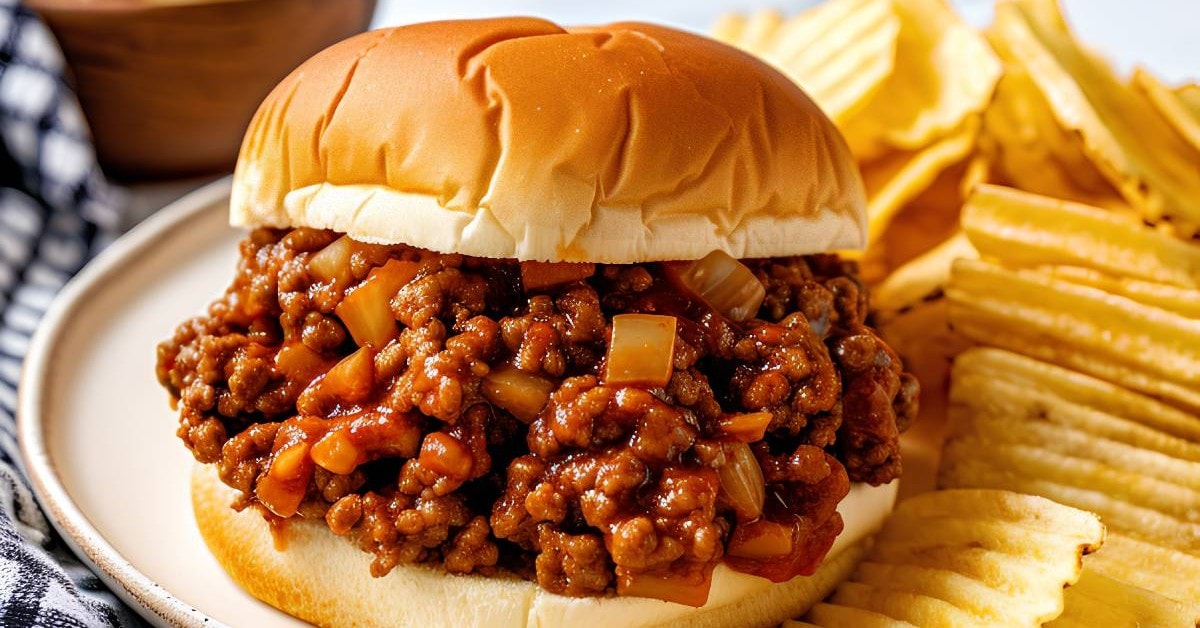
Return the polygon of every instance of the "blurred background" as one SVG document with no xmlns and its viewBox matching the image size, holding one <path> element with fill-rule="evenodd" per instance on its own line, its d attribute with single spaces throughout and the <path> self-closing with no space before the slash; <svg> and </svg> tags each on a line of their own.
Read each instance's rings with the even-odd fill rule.
<svg viewBox="0 0 1200 628">
<path fill-rule="evenodd" d="M 520 14 L 546 17 L 569 25 L 620 20 L 656 21 L 700 32 L 708 31 L 721 15 L 733 11 L 750 12 L 771 6 L 788 16 L 816 4 L 813 0 L 762 2 L 753 0 L 648 2 L 629 0 L 590 3 L 547 0 L 465 0 L 437 3 L 415 3 L 408 0 L 219 0 L 213 3 L 190 0 L 28 0 L 27 4 L 45 19 L 65 53 L 68 80 L 75 85 L 105 176 L 133 192 L 125 197 L 128 224 L 203 182 L 231 171 L 244 129 L 258 103 L 278 80 L 304 59 L 324 47 L 361 30 L 429 20 Z M 1118 0 L 1064 0 L 1070 19 L 1083 38 L 1112 57 L 1125 70 L 1135 62 L 1144 63 L 1172 82 L 1188 79 L 1193 37 L 1186 25 L 1200 21 L 1200 3 L 1177 0 L 1132 3 Z M 957 0 L 954 4 L 970 24 L 985 25 L 991 18 L 992 0 Z M 35 88 L 21 98 L 37 99 Z"/>
</svg>

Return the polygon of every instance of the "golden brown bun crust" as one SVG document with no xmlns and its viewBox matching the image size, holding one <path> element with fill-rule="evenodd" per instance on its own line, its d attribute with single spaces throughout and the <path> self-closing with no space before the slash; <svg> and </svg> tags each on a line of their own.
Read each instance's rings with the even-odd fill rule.
<svg viewBox="0 0 1200 628">
<path fill-rule="evenodd" d="M 862 246 L 865 236 L 865 198 L 858 172 L 841 136 L 817 106 L 782 74 L 741 51 L 706 38 L 658 26 L 632 23 L 569 29 L 532 17 L 419 24 L 370 32 L 342 42 L 313 57 L 278 85 L 256 113 L 242 145 L 234 182 L 231 219 L 236 225 L 332 228 L 371 242 L 403 242 L 437 251 L 488 257 L 621 263 L 700 257 L 717 248 L 739 257 L 783 256 Z"/>
<path fill-rule="evenodd" d="M 453 575 L 420 566 L 399 566 L 383 579 L 369 576 L 370 556 L 344 539 L 331 534 L 323 524 L 297 520 L 287 525 L 284 551 L 277 551 L 267 524 L 253 508 L 238 512 L 229 507 L 236 493 L 220 482 L 212 465 L 195 465 L 192 477 L 192 500 L 199 531 L 219 563 L 245 591 L 271 605 L 317 625 L 541 627 L 589 625 L 708 627 L 731 626 L 776 626 L 785 619 L 801 615 L 849 575 L 867 549 L 864 537 L 878 529 L 893 503 L 896 485 L 872 488 L 857 485 L 840 508 L 847 525 L 827 559 L 812 577 L 799 577 L 779 585 L 718 566 L 707 606 L 698 609 L 644 598 L 570 598 L 539 591 L 535 584 L 519 579 Z"/>
</svg>

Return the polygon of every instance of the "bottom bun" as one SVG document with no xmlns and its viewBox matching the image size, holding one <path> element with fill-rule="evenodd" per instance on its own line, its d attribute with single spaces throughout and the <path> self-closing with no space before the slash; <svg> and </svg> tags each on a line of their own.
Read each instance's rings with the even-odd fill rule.
<svg viewBox="0 0 1200 628">
<path fill-rule="evenodd" d="M 192 500 L 198 527 L 212 554 L 238 585 L 260 600 L 306 621 L 325 626 L 550 626 L 598 625 L 643 626 L 772 626 L 803 613 L 824 597 L 855 568 L 866 549 L 865 538 L 878 529 L 894 504 L 897 482 L 879 488 L 856 484 L 839 507 L 846 526 L 817 573 L 778 584 L 717 565 L 707 605 L 696 608 L 649 598 L 574 598 L 543 592 L 534 583 L 512 576 L 451 575 L 434 568 L 417 565 L 398 566 L 384 578 L 372 578 L 369 572 L 370 555 L 332 533 L 320 522 L 295 520 L 288 523 L 280 552 L 267 523 L 253 508 L 238 512 L 229 507 L 237 492 L 220 482 L 212 465 L 196 465 L 192 475 Z"/>
</svg>

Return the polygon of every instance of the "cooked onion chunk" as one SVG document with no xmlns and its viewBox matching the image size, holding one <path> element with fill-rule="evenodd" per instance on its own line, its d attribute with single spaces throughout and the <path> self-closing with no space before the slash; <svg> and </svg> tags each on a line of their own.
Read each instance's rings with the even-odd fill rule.
<svg viewBox="0 0 1200 628">
<path fill-rule="evenodd" d="M 416 262 L 390 260 L 383 266 L 373 269 L 363 283 L 348 294 L 334 310 L 359 346 L 369 346 L 379 349 L 396 337 L 398 330 L 389 305 L 391 300 L 401 288 L 416 276 L 419 266 Z"/>
<path fill-rule="evenodd" d="M 612 317 L 612 337 L 607 356 L 604 380 L 607 385 L 628 385 L 665 386 L 671 376 L 677 320 L 672 316 L 637 314 L 623 314 Z"/>
<path fill-rule="evenodd" d="M 752 271 L 735 258 L 720 250 L 716 250 L 690 265 L 680 275 L 680 280 L 712 307 L 730 319 L 737 321 L 744 321 L 755 316 L 765 297 L 765 288 Z"/>
</svg>

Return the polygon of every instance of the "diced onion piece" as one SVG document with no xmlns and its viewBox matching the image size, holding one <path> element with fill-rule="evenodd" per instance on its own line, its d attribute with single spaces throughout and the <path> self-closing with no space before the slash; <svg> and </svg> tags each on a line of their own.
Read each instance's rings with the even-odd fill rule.
<svg viewBox="0 0 1200 628">
<path fill-rule="evenodd" d="M 580 280 L 587 278 L 595 274 L 596 267 L 594 263 L 550 262 L 539 262 L 528 261 L 520 263 L 520 269 L 523 285 L 526 291 L 534 291 Z"/>
<path fill-rule="evenodd" d="M 612 336 L 607 355 L 604 378 L 604 383 L 608 385 L 643 385 L 653 387 L 666 385 L 672 373 L 676 327 L 677 322 L 674 316 L 639 314 L 621 314 L 613 317 Z"/>
<path fill-rule="evenodd" d="M 343 359 L 327 372 L 319 383 L 321 394 L 334 397 L 340 400 L 350 402 L 359 401 L 367 397 L 373 387 L 374 379 L 374 370 L 373 355 L 371 349 L 367 347 L 362 347 L 354 353 Z"/>
<path fill-rule="evenodd" d="M 761 412 L 726 414 L 722 415 L 717 422 L 717 430 L 722 434 L 746 443 L 758 441 L 762 439 L 773 417 L 771 412 Z"/>
<path fill-rule="evenodd" d="M 470 452 L 462 442 L 450 435 L 442 432 L 434 432 L 427 434 L 422 444 L 418 460 L 422 466 L 445 476 L 458 480 L 464 480 L 469 478 L 473 466 L 473 462 Z"/>
<path fill-rule="evenodd" d="M 746 523 L 739 523 L 734 529 L 726 548 L 727 554 L 741 558 L 758 559 L 769 559 L 783 557 L 792 553 L 794 527 L 766 520 L 759 520 Z"/>
<path fill-rule="evenodd" d="M 310 445 L 302 441 L 289 444 L 274 454 L 267 472 L 259 480 L 255 488 L 255 494 L 259 501 L 279 517 L 289 517 L 295 514 L 304 498 L 312 471 L 312 464 L 308 458 Z"/>
<path fill-rule="evenodd" d="M 505 364 L 491 370 L 482 380 L 480 390 L 484 397 L 493 404 L 502 408 L 524 423 L 530 423 L 535 419 L 548 402 L 550 394 L 554 388 L 553 382 Z"/>
<path fill-rule="evenodd" d="M 390 302 L 399 290 L 416 276 L 419 266 L 418 262 L 390 260 L 384 265 L 372 270 L 364 282 L 346 295 L 335 311 L 359 346 L 369 346 L 379 349 L 395 338 L 398 332 L 397 324 L 390 307 Z"/>
<path fill-rule="evenodd" d="M 758 518 L 761 514 L 765 499 L 765 483 L 763 474 L 759 464 L 749 446 L 742 442 L 723 443 L 725 462 L 716 469 L 721 485 L 721 494 L 734 510 L 740 521 L 748 521 Z"/>
<path fill-rule="evenodd" d="M 351 280 L 350 260 L 354 250 L 354 241 L 347 236 L 342 236 L 310 257 L 307 264 L 309 272 L 318 279 L 324 282 L 333 282 L 339 285 L 346 285 Z"/>
<path fill-rule="evenodd" d="M 653 574 L 641 573 L 618 577 L 617 592 L 619 596 L 639 597 L 657 599 L 695 607 L 704 606 L 708 600 L 712 579 L 712 570 L 707 570 L 703 573 L 698 573 L 691 576 L 671 574 Z"/>
<path fill-rule="evenodd" d="M 744 321 L 756 315 L 765 296 L 765 288 L 752 271 L 736 259 L 722 251 L 716 250 L 690 265 L 679 276 L 683 283 L 716 310 L 734 321 Z"/>
<path fill-rule="evenodd" d="M 284 375 L 288 380 L 308 383 L 326 369 L 327 361 L 316 352 L 300 342 L 290 342 L 282 347 L 276 354 L 275 363 L 277 370 Z"/>
<path fill-rule="evenodd" d="M 318 441 L 312 448 L 311 457 L 314 462 L 332 473 L 343 475 L 351 474 L 356 467 L 364 461 L 358 448 L 350 441 L 345 430 L 335 430 L 329 432 Z"/>
</svg>

